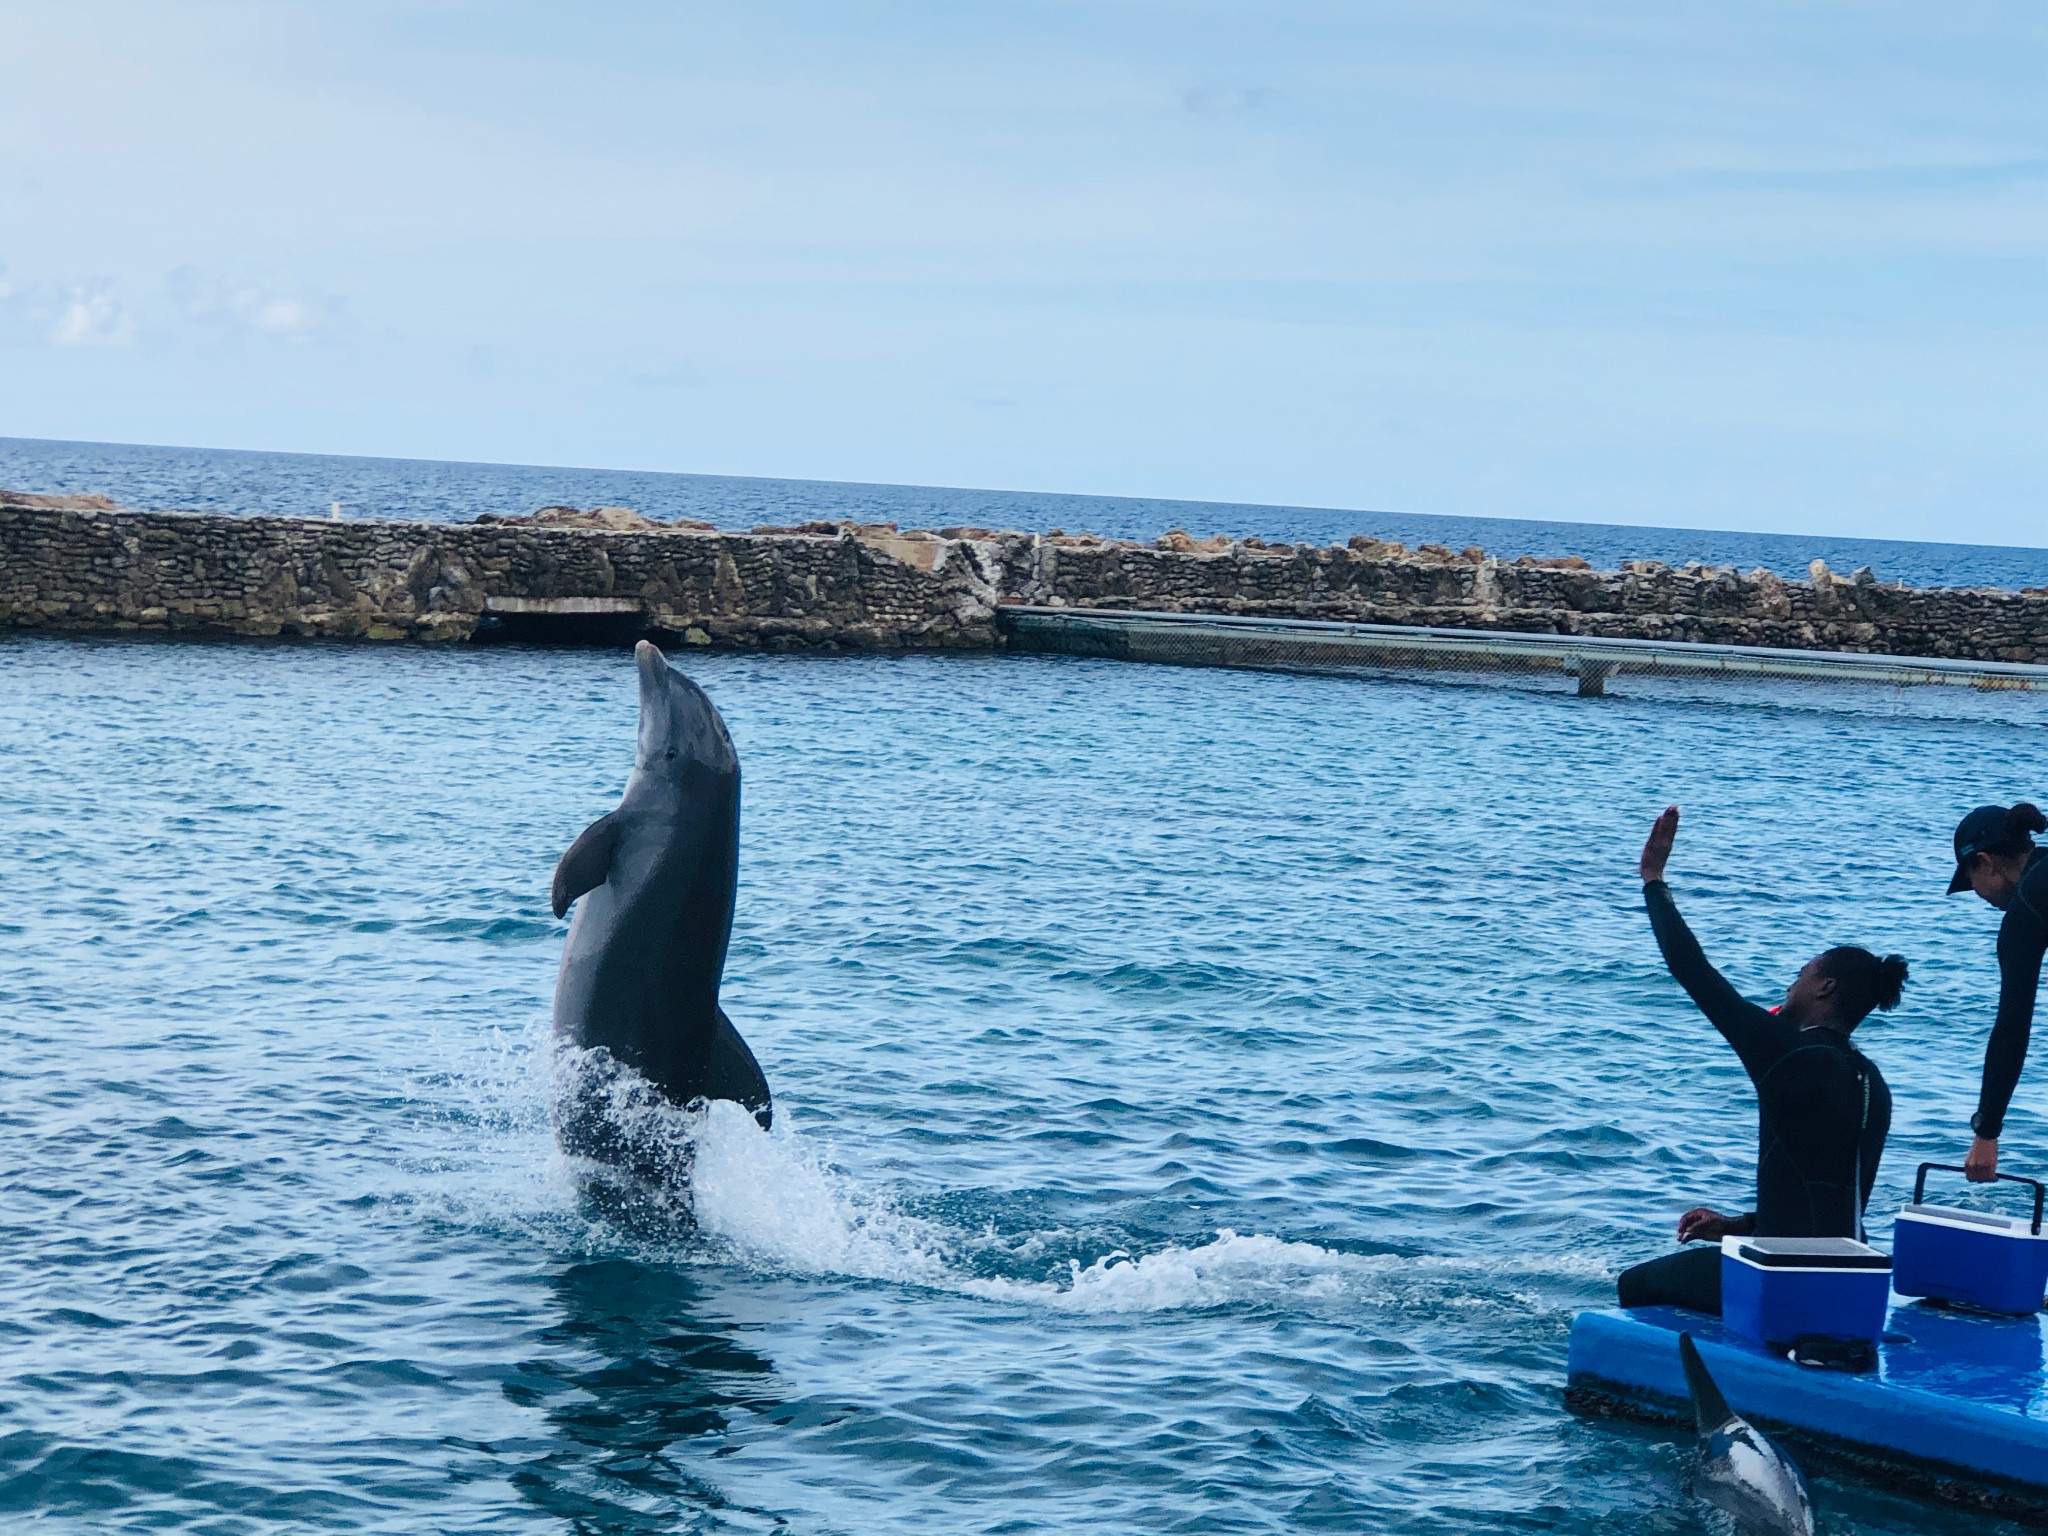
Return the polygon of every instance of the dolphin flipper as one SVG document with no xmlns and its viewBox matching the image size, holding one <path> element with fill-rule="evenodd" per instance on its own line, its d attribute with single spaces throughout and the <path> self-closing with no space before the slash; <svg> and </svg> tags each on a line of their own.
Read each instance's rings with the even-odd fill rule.
<svg viewBox="0 0 2048 1536">
<path fill-rule="evenodd" d="M 704 1052 L 698 1088 L 703 1098 L 733 1100 L 747 1108 L 765 1131 L 772 1122 L 771 1096 L 764 1074 L 752 1052 L 720 1006 L 711 1039 Z"/>
<path fill-rule="evenodd" d="M 616 842 L 618 812 L 611 812 L 589 825 L 572 843 L 561 859 L 554 874 L 551 893 L 551 907 L 555 917 L 562 917 L 572 902 L 605 882 L 608 876 Z"/>
</svg>

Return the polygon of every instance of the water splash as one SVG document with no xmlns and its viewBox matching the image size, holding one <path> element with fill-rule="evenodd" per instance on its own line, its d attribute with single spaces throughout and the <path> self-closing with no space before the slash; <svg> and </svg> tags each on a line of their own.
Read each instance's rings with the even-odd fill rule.
<svg viewBox="0 0 2048 1536">
<path fill-rule="evenodd" d="M 780 1114 L 773 1131 L 763 1131 L 742 1106 L 721 1100 L 680 1118 L 694 1146 L 693 1203 L 699 1230 L 742 1262 L 779 1269 L 942 1287 L 951 1281 L 949 1236 L 943 1227 L 902 1212 L 894 1203 L 837 1171 Z"/>
<path fill-rule="evenodd" d="M 1157 1312 L 1244 1305 L 1283 1299 L 1293 1302 L 1340 1297 L 1357 1284 L 1366 1265 L 1359 1258 L 1312 1244 L 1263 1235 L 1242 1235 L 1225 1228 L 1207 1243 L 1192 1247 L 1173 1245 L 1148 1255 L 1109 1254 L 1084 1267 L 1072 1260 L 1068 1284 L 1031 1286 L 999 1281 L 977 1282 L 966 1288 L 989 1294 L 1036 1297 L 1061 1310 L 1090 1314 Z"/>
<path fill-rule="evenodd" d="M 1308 1243 L 1221 1230 L 1211 1242 L 1192 1247 L 1173 1245 L 1145 1256 L 1116 1251 L 1086 1264 L 1070 1259 L 1066 1281 L 1017 1279 L 973 1273 L 972 1258 L 1001 1244 L 993 1235 L 972 1236 L 905 1212 L 890 1199 L 837 1170 L 782 1116 L 774 1133 L 762 1132 L 740 1105 L 718 1102 L 687 1117 L 695 1154 L 694 1209 L 700 1230 L 740 1262 L 805 1273 L 830 1274 L 919 1286 L 1082 1313 L 1149 1312 L 1203 1308 L 1285 1297 L 1294 1300 L 1339 1294 L 1370 1262 Z"/>
</svg>

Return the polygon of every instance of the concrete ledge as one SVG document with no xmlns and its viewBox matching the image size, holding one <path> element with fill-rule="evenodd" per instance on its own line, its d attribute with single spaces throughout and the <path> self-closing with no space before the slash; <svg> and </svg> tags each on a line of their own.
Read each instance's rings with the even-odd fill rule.
<svg viewBox="0 0 2048 1536">
<path fill-rule="evenodd" d="M 1548 674 L 1575 679 L 1581 695 L 1598 696 L 1615 675 L 1674 674 L 1869 683 L 1891 686 L 1959 685 L 1986 692 L 2015 691 L 2048 692 L 2048 666 L 1996 662 L 1600 636 L 1548 634 L 1235 616 L 1009 605 L 999 612 L 1005 638 L 1016 649 L 1099 655 L 1172 664 L 1249 668 L 1302 667 Z"/>
<path fill-rule="evenodd" d="M 636 615 L 646 613 L 646 603 L 640 598 L 583 597 L 535 598 L 491 596 L 484 598 L 482 612 L 486 615 L 550 616 L 571 616 L 575 617 Z"/>
</svg>

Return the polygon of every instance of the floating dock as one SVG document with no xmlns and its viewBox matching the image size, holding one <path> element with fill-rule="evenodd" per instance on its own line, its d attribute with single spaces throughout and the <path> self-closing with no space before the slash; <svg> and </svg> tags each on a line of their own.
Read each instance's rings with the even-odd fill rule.
<svg viewBox="0 0 2048 1536">
<path fill-rule="evenodd" d="M 1547 675 L 1573 682 L 1581 696 L 1601 696 L 1612 678 L 1628 674 L 1865 683 L 1895 686 L 1947 685 L 1986 691 L 2048 692 L 2048 665 L 1616 638 L 1182 613 L 1005 605 L 998 621 L 1012 649 L 1096 655 L 1119 659 L 1255 669 L 1316 668 Z"/>
<path fill-rule="evenodd" d="M 1666 1307 L 1588 1311 L 1575 1318 L 1570 1337 L 1567 1400 L 1575 1412 L 1691 1423 L 1689 1398 L 1678 1352 L 1677 1334 L 1689 1331 L 1733 1410 L 1796 1447 L 1812 1447 L 1879 1480 L 2017 1518 L 2048 1521 L 2048 1355 L 2041 1314 L 2009 1319 L 1902 1301 L 1892 1308 L 1876 1371 L 1860 1375 L 1799 1366 L 1727 1331 L 1719 1320 Z"/>
</svg>

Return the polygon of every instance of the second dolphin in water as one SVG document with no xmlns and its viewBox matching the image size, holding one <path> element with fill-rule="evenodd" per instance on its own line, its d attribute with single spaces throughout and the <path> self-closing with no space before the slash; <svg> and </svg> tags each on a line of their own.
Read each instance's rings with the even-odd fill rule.
<svg viewBox="0 0 2048 1536">
<path fill-rule="evenodd" d="M 1730 1409 L 1688 1333 L 1679 1334 L 1679 1349 L 1700 1436 L 1692 1475 L 1694 1492 L 1708 1503 L 1734 1516 L 1739 1529 L 1779 1536 L 1813 1536 L 1815 1525 L 1810 1498 L 1801 1472 L 1768 1437 Z"/>
<path fill-rule="evenodd" d="M 687 1176 L 687 1158 L 647 1090 L 675 1107 L 710 1100 L 737 1100 L 766 1128 L 772 1111 L 769 1088 L 757 1061 L 720 1006 L 719 991 L 733 917 L 738 857 L 741 770 L 719 711 L 696 684 L 669 666 L 660 649 L 643 640 L 634 651 L 640 692 L 636 761 L 618 806 L 583 830 L 564 854 L 554 875 L 551 906 L 557 917 L 576 904 L 560 965 L 554 1010 L 557 1040 L 582 1052 L 557 1112 L 557 1128 L 565 1150 L 653 1181 L 672 1183 Z"/>
</svg>

